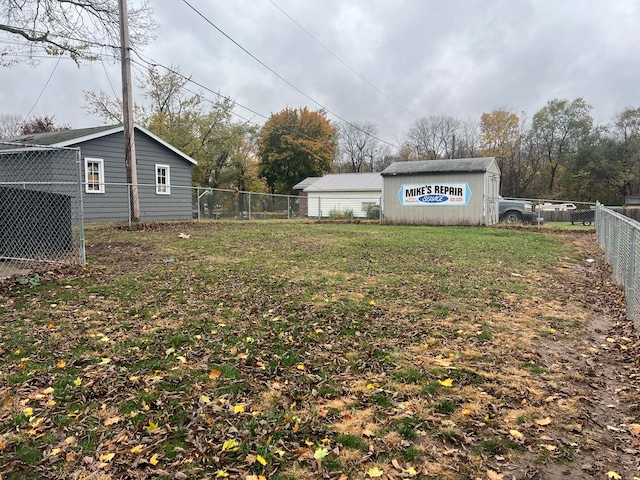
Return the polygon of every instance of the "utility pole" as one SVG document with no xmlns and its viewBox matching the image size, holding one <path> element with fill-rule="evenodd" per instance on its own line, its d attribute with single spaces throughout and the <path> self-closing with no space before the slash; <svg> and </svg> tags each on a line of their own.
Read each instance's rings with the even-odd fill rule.
<svg viewBox="0 0 640 480">
<path fill-rule="evenodd" d="M 125 153 L 126 178 L 129 186 L 130 216 L 130 222 L 138 222 L 140 218 L 140 210 L 138 194 L 137 166 L 136 160 L 134 132 L 133 106 L 131 85 L 130 48 L 127 7 L 127 0 L 119 0 L 119 12 L 121 55 L 122 92 L 123 102 L 123 126 Z"/>
</svg>

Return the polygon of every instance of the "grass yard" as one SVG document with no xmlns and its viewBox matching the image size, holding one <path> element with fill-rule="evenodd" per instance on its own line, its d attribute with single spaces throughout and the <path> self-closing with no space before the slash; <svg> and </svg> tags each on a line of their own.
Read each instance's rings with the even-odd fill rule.
<svg viewBox="0 0 640 480">
<path fill-rule="evenodd" d="M 216 222 L 197 224 L 150 224 L 133 231 L 108 225 L 87 230 L 88 267 L 44 271 L 32 282 L 10 280 L 0 286 L 0 476 L 3 480 L 31 478 L 89 479 L 150 478 L 310 479 L 421 478 L 425 479 L 606 478 L 612 472 L 630 480 L 637 465 L 619 442 L 640 450 L 640 423 L 632 418 L 638 403 L 637 336 L 621 318 L 621 292 L 609 281 L 591 232 L 556 232 L 531 229 L 387 227 L 369 224 L 345 224 Z M 597 260 L 588 265 L 585 254 Z"/>
</svg>

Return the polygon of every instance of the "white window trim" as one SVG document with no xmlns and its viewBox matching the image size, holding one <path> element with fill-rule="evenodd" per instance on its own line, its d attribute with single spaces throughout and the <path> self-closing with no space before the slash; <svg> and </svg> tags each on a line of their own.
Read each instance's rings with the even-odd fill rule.
<svg viewBox="0 0 640 480">
<path fill-rule="evenodd" d="M 171 191 L 170 174 L 170 165 L 162 164 L 155 164 L 156 193 L 156 194 L 161 195 L 170 195 Z M 164 168 L 166 172 L 166 185 L 163 185 L 158 182 L 158 169 Z"/>
<path fill-rule="evenodd" d="M 105 194 L 104 164 L 104 160 L 99 158 L 84 157 L 85 183 L 85 192 L 89 194 Z M 98 163 L 98 190 L 91 189 L 88 187 L 94 183 L 89 181 L 89 171 L 88 164 L 91 163 Z"/>
</svg>

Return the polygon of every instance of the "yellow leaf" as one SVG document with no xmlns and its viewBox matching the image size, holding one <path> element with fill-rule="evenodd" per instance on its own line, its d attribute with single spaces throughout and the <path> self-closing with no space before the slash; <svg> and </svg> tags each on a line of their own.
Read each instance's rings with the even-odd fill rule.
<svg viewBox="0 0 640 480">
<path fill-rule="evenodd" d="M 168 356 L 176 352 L 175 348 L 170 348 L 165 351 L 166 356 Z"/>
<path fill-rule="evenodd" d="M 129 379 L 130 381 L 134 382 L 138 380 L 140 378 L 137 376 L 130 376 Z"/>
<path fill-rule="evenodd" d="M 130 449 L 130 452 L 134 454 L 139 454 L 143 452 L 144 446 L 140 444 L 135 446 Z"/>
<path fill-rule="evenodd" d="M 206 404 L 211 403 L 211 398 L 205 395 L 201 395 L 200 400 L 202 403 Z"/>
<path fill-rule="evenodd" d="M 372 300 L 368 303 L 372 306 L 375 306 L 376 304 L 375 300 Z"/>
<path fill-rule="evenodd" d="M 407 470 L 407 473 L 411 476 L 415 476 L 419 473 L 413 467 L 409 467 Z"/>
<path fill-rule="evenodd" d="M 75 386 L 80 386 L 82 383 L 82 381 L 81 377 L 77 377 L 73 382 Z"/>
<path fill-rule="evenodd" d="M 49 387 L 42 392 L 42 393 L 46 395 L 48 395 L 54 393 L 55 389 L 53 387 Z"/>
<path fill-rule="evenodd" d="M 517 430 L 513 429 L 508 432 L 515 438 L 517 439 L 521 439 L 525 436 L 522 433 Z"/>
<path fill-rule="evenodd" d="M 176 358 L 182 363 L 187 363 L 187 361 L 186 357 L 182 356 L 177 356 Z"/>
<path fill-rule="evenodd" d="M 465 416 L 472 416 L 473 413 L 471 409 L 467 408 L 465 408 L 460 412 Z"/>
<path fill-rule="evenodd" d="M 229 439 L 223 443 L 222 451 L 225 452 L 230 452 L 238 450 L 239 446 L 236 440 L 234 439 Z"/>
<path fill-rule="evenodd" d="M 149 431 L 153 431 L 159 428 L 159 424 L 157 423 L 153 423 L 150 419 L 149 424 L 146 428 Z"/>
<path fill-rule="evenodd" d="M 26 407 L 23 412 L 26 417 L 31 417 L 33 414 L 33 408 L 29 407 Z"/>
<path fill-rule="evenodd" d="M 542 444 L 541 446 L 549 451 L 553 451 L 557 449 L 557 446 L 549 444 Z"/>
<path fill-rule="evenodd" d="M 305 368 L 306 367 L 302 364 L 298 364 L 300 365 L 297 365 L 297 369 L 303 371 Z"/>
<path fill-rule="evenodd" d="M 265 466 L 267 464 L 267 460 L 262 457 L 261 455 L 257 455 L 256 458 L 256 459 L 261 465 Z"/>
<path fill-rule="evenodd" d="M 438 383 L 443 386 L 446 387 L 452 387 L 453 383 L 453 380 L 449 378 L 445 380 L 438 380 Z"/>
<path fill-rule="evenodd" d="M 110 461 L 114 458 L 115 454 L 116 453 L 111 453 L 107 454 L 101 454 L 99 458 L 101 462 L 105 462 L 106 463 Z"/>
<path fill-rule="evenodd" d="M 240 404 L 239 404 L 235 406 L 234 407 L 234 414 L 243 413 L 245 410 L 244 405 Z"/>
<path fill-rule="evenodd" d="M 156 465 L 159 463 L 158 456 L 157 452 L 156 454 L 152 454 L 154 455 L 150 458 L 149 463 L 150 463 L 155 466 Z"/>
<path fill-rule="evenodd" d="M 50 453 L 51 456 L 54 456 L 61 452 L 61 449 L 59 448 L 54 448 Z"/>
<path fill-rule="evenodd" d="M 374 478 L 381 477 L 384 473 L 384 471 L 375 467 L 371 468 L 370 468 L 367 473 L 370 477 Z"/>
<path fill-rule="evenodd" d="M 98 365 L 105 365 L 110 363 L 111 361 L 111 359 L 107 357 L 103 357 L 99 363 Z"/>
<path fill-rule="evenodd" d="M 614 471 L 609 471 L 607 474 L 608 477 L 613 479 L 616 480 L 620 480 L 622 477 Z"/>
<path fill-rule="evenodd" d="M 219 378 L 221 374 L 221 371 L 215 369 L 210 372 L 209 377 L 210 379 L 215 380 Z"/>
<path fill-rule="evenodd" d="M 319 447 L 314 453 L 314 458 L 319 461 L 320 461 L 325 458 L 328 454 L 328 449 L 327 449 L 323 447 Z"/>
<path fill-rule="evenodd" d="M 66 361 L 62 360 L 61 360 L 56 364 L 57 368 L 61 369 L 65 367 L 66 365 Z"/>
<path fill-rule="evenodd" d="M 218 470 L 216 474 L 216 477 L 219 478 L 224 478 L 229 476 L 229 475 L 226 471 L 222 470 Z"/>
<path fill-rule="evenodd" d="M 606 338 L 606 341 L 610 343 L 615 343 L 615 339 L 614 339 L 610 337 Z M 611 477 L 609 478 L 616 478 L 608 474 L 612 473 L 616 473 L 614 472 L 610 472 L 607 474 Z"/>
</svg>

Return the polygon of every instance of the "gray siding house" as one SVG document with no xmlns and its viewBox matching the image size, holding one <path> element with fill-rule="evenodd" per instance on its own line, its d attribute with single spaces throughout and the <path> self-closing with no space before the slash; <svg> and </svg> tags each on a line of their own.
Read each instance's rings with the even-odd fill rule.
<svg viewBox="0 0 640 480">
<path fill-rule="evenodd" d="M 72 147 L 80 149 L 82 173 L 83 209 L 85 221 L 127 221 L 130 217 L 129 186 L 126 179 L 124 136 L 122 126 L 105 126 L 100 127 L 27 135 L 11 139 L 11 143 L 58 147 Z M 191 168 L 198 162 L 144 128 L 135 126 L 136 157 L 140 211 L 140 220 L 171 220 L 192 219 Z M 56 182 L 56 175 L 52 172 L 47 181 Z"/>
<path fill-rule="evenodd" d="M 383 206 L 382 223 L 393 224 L 453 225 L 492 225 L 498 222 L 498 205 L 501 173 L 494 157 L 476 158 L 398 162 L 393 163 L 381 173 L 383 180 Z"/>
</svg>

